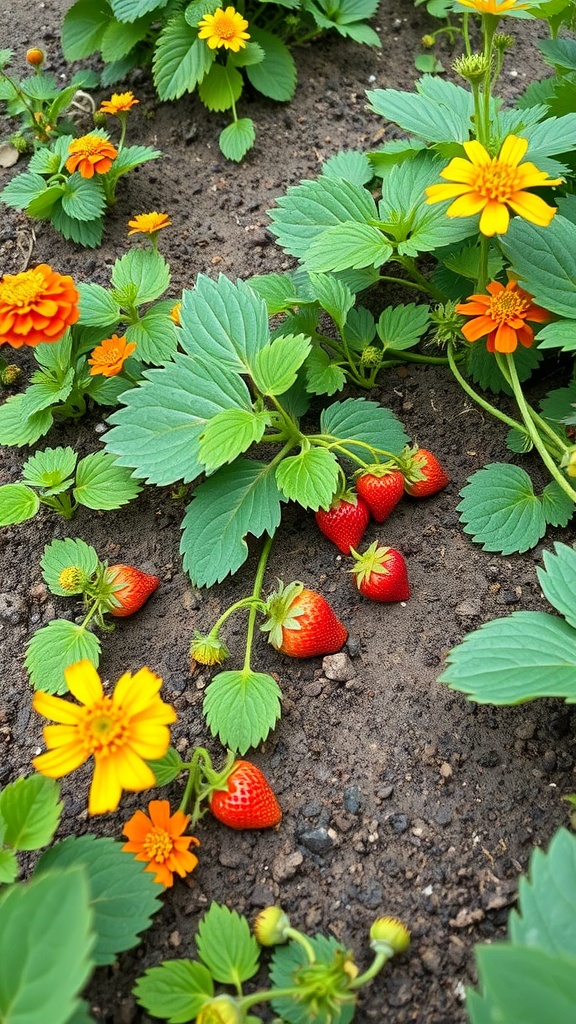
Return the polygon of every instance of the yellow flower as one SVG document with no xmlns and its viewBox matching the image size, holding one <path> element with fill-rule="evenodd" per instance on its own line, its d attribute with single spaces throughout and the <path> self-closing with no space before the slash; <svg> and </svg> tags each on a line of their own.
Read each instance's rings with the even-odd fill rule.
<svg viewBox="0 0 576 1024">
<path fill-rule="evenodd" d="M 198 24 L 199 31 L 198 38 L 206 40 L 209 48 L 214 49 L 222 46 L 235 52 L 246 46 L 246 41 L 251 37 L 245 30 L 248 26 L 248 22 L 231 5 L 224 10 L 220 8 L 212 14 L 206 14 Z"/>
<path fill-rule="evenodd" d="M 115 115 L 126 113 L 135 105 L 139 103 L 139 100 L 135 98 L 132 92 L 117 94 L 112 94 L 111 99 L 102 101 L 99 111 L 106 114 Z"/>
<path fill-rule="evenodd" d="M 155 212 L 139 214 L 129 221 L 128 225 L 131 229 L 127 235 L 132 235 L 138 233 L 149 234 L 153 234 L 162 229 L 171 225 L 171 222 L 167 214 Z"/>
<path fill-rule="evenodd" d="M 83 178 L 92 178 L 94 173 L 103 174 L 110 169 L 114 160 L 118 156 L 118 151 L 110 141 L 98 135 L 88 134 L 72 142 L 68 147 L 69 157 L 65 164 L 66 169 L 71 173 L 77 170 Z"/>
<path fill-rule="evenodd" d="M 527 9 L 531 6 L 530 3 L 520 3 L 515 0 L 458 0 L 458 4 L 474 10 L 478 13 L 499 16 L 514 11 Z"/>
<path fill-rule="evenodd" d="M 80 706 L 42 691 L 34 692 L 33 707 L 38 713 L 58 723 L 44 727 L 43 734 L 48 751 L 33 759 L 33 766 L 40 773 L 50 778 L 62 778 L 94 756 L 95 764 L 88 809 L 91 815 L 117 810 L 123 790 L 139 791 L 156 786 L 154 774 L 146 762 L 164 757 L 171 741 L 168 725 L 176 721 L 176 712 L 158 696 L 163 680 L 145 666 L 134 674 L 126 673 L 119 679 L 112 696 L 105 695 L 98 673 L 90 661 L 83 660 L 68 667 L 64 673 L 70 692 L 80 702 Z"/>
<path fill-rule="evenodd" d="M 180 301 L 175 304 L 172 308 L 169 314 L 169 318 L 173 321 L 176 326 L 181 326 L 181 314 L 182 302 Z"/>
<path fill-rule="evenodd" d="M 87 363 L 91 366 L 90 375 L 102 375 L 106 377 L 116 376 L 121 372 L 125 361 L 135 350 L 137 346 L 134 342 L 128 343 L 125 337 L 121 338 L 114 334 L 108 339 L 104 339 L 99 346 L 95 347 Z"/>
<path fill-rule="evenodd" d="M 475 140 L 463 143 L 468 160 L 459 157 L 453 158 L 440 175 L 454 184 L 438 184 L 430 186 L 425 190 L 428 204 L 455 199 L 446 212 L 448 217 L 465 217 L 480 213 L 479 229 L 482 234 L 489 236 L 507 233 L 510 217 L 508 207 L 523 218 L 540 227 L 548 226 L 556 212 L 554 208 L 545 203 L 543 199 L 524 190 L 534 187 L 559 185 L 562 180 L 549 178 L 547 173 L 539 170 L 530 162 L 521 163 L 528 147 L 527 140 L 510 134 L 503 143 L 499 155 L 493 159 L 482 144 Z"/>
<path fill-rule="evenodd" d="M 130 840 L 122 846 L 122 850 L 136 854 L 135 860 L 149 862 L 144 871 L 155 872 L 154 881 L 167 887 L 172 887 L 174 872 L 183 878 L 197 866 L 198 858 L 189 849 L 191 843 L 198 847 L 199 841 L 194 836 L 183 836 L 190 820 L 189 816 L 178 810 L 171 815 L 169 800 L 152 800 L 148 806 L 148 816 L 141 810 L 136 811 L 125 825 L 122 833 Z"/>
</svg>

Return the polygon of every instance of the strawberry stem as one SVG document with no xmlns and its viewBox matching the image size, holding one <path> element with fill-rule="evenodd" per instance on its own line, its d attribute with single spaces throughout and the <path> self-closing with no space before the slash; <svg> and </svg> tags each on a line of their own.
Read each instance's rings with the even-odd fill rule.
<svg viewBox="0 0 576 1024">
<path fill-rule="evenodd" d="M 255 577 L 252 598 L 252 603 L 250 607 L 247 629 L 246 645 L 243 672 L 250 672 L 250 661 L 257 611 L 262 609 L 263 603 L 260 599 L 264 576 L 268 561 L 273 540 L 273 536 L 268 535 L 264 543 L 260 557 Z"/>
</svg>

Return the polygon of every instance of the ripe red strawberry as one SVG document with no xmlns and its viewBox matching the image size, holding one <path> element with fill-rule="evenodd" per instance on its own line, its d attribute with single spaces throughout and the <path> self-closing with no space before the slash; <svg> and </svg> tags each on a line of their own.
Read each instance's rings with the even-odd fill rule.
<svg viewBox="0 0 576 1024">
<path fill-rule="evenodd" d="M 210 811 L 219 821 L 234 829 L 266 828 L 274 826 L 280 822 L 282 814 L 279 804 L 266 778 L 257 766 L 244 760 L 236 760 L 230 772 L 222 784 L 225 788 L 213 790 L 208 800 Z"/>
<path fill-rule="evenodd" d="M 410 595 L 410 589 L 406 563 L 401 553 L 392 548 L 379 546 L 379 541 L 374 541 L 363 555 L 352 551 L 355 561 L 355 566 L 350 570 L 354 575 L 355 582 L 360 593 L 373 600 L 385 602 L 405 601 Z"/>
<path fill-rule="evenodd" d="M 316 521 L 321 531 L 345 554 L 349 554 L 352 547 L 357 548 L 361 541 L 370 519 L 370 511 L 364 499 L 351 491 L 346 491 L 335 498 L 329 509 L 319 509 L 315 514 Z"/>
<path fill-rule="evenodd" d="M 279 582 L 279 588 L 266 602 L 267 619 L 261 628 L 269 633 L 269 642 L 279 651 L 293 657 L 302 658 L 327 655 L 339 651 L 346 641 L 348 634 L 344 625 L 339 621 L 331 607 L 321 595 L 314 591 L 304 588 L 302 583 L 294 582 L 285 587 L 283 583 Z"/>
<path fill-rule="evenodd" d="M 419 498 L 430 496 L 440 491 L 450 482 L 450 478 L 432 452 L 422 448 L 415 448 L 408 451 L 408 458 L 403 471 L 405 478 L 405 490 L 411 496 Z"/>
<path fill-rule="evenodd" d="M 117 564 L 107 568 L 105 575 L 106 583 L 110 585 L 111 598 L 108 599 L 106 609 L 113 617 L 127 617 L 140 609 L 159 585 L 159 578 L 145 573 L 135 567 L 124 564 Z"/>
<path fill-rule="evenodd" d="M 358 476 L 356 484 L 358 492 L 366 502 L 375 521 L 382 522 L 388 517 L 403 496 L 405 483 L 403 473 L 397 468 L 382 468 L 375 466 L 371 466 L 369 471 Z"/>
</svg>

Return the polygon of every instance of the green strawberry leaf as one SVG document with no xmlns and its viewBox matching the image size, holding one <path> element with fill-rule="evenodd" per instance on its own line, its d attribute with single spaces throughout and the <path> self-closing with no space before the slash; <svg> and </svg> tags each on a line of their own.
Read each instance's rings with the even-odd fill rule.
<svg viewBox="0 0 576 1024">
<path fill-rule="evenodd" d="M 137 305 L 152 302 L 165 292 L 169 286 L 171 277 L 169 267 L 165 259 L 156 251 L 149 249 L 132 249 L 121 258 L 115 262 L 112 272 L 111 279 L 114 290 L 114 299 L 121 305 L 127 303 Z"/>
<path fill-rule="evenodd" d="M 183 566 L 196 586 L 210 586 L 236 571 L 248 557 L 247 533 L 260 538 L 265 532 L 272 536 L 280 523 L 282 497 L 276 484 L 273 465 L 258 461 L 239 458 L 232 464 L 221 468 L 197 488 L 185 514 L 182 526 L 183 532 L 180 549 L 183 556 Z"/>
<path fill-rule="evenodd" d="M 215 361 L 222 369 L 251 374 L 256 355 L 269 341 L 268 315 L 265 302 L 242 281 L 234 283 L 222 274 L 216 282 L 200 274 L 193 289 L 184 289 L 183 294 L 181 316 L 181 346 L 193 356 L 200 351 L 205 361 Z"/>
<path fill-rule="evenodd" d="M 9 849 L 5 848 L 0 850 L 0 885 L 9 885 L 16 880 L 19 872 L 19 864 L 15 853 Z"/>
<path fill-rule="evenodd" d="M 26 778 L 21 778 L 5 787 L 0 793 L 0 820 L 4 827 L 2 843 L 16 851 L 33 851 L 48 845 L 52 840 L 58 826 L 63 808 L 59 786 L 54 780 L 38 775 L 33 775 Z"/>
<path fill-rule="evenodd" d="M 576 591 L 576 551 L 567 545 L 556 541 L 553 552 L 543 551 L 544 568 L 538 567 L 536 571 L 540 585 L 545 597 L 550 603 L 565 619 L 567 623 L 576 629 L 576 612 L 574 608 L 573 595 Z"/>
<path fill-rule="evenodd" d="M 76 473 L 76 485 L 72 491 L 75 501 L 86 507 L 97 510 L 107 510 L 119 508 L 137 496 L 141 489 L 141 484 L 132 477 L 129 470 L 118 464 L 118 460 L 107 452 L 99 451 L 86 456 L 79 461 Z"/>
<path fill-rule="evenodd" d="M 32 518 L 38 511 L 40 507 L 40 501 L 36 492 L 23 483 L 0 485 L 0 526 L 17 524 Z"/>
<path fill-rule="evenodd" d="M 524 552 L 535 546 L 545 533 L 547 523 L 542 501 L 534 492 L 531 479 L 522 468 L 502 463 L 492 463 L 473 474 L 460 493 L 462 500 L 457 508 L 466 533 L 471 534 L 474 541 L 482 545 L 483 550 L 500 552 L 505 555 L 514 552 Z"/>
<path fill-rule="evenodd" d="M 178 342 L 177 326 L 165 315 L 150 310 L 135 323 L 129 325 L 126 331 L 126 338 L 128 342 L 135 342 L 137 346 L 134 356 L 145 363 L 160 364 L 168 362 L 177 350 Z"/>
<path fill-rule="evenodd" d="M 214 62 L 198 87 L 199 98 L 210 111 L 222 111 L 232 108 L 238 100 L 241 94 L 243 86 L 242 74 L 231 64 L 224 65 Z"/>
<path fill-rule="evenodd" d="M 118 322 L 120 315 L 120 306 L 108 290 L 97 284 L 80 282 L 77 286 L 80 296 L 80 325 L 106 327 Z"/>
<path fill-rule="evenodd" d="M 476 947 L 476 955 L 481 993 L 468 992 L 468 1006 L 473 1024 L 485 1024 L 492 1021 L 520 1021 L 524 1024 L 539 1024 L 543 1021 L 571 1022 L 576 1001 L 576 957 L 557 953 L 549 954 L 539 948 L 530 948 L 526 946 L 513 946 L 497 943 Z"/>
<path fill-rule="evenodd" d="M 150 873 L 145 872 L 145 865 L 137 861 L 132 854 L 123 851 L 121 844 L 107 837 L 97 838 L 92 835 L 70 837 L 56 844 L 42 855 L 36 869 L 35 876 L 46 874 L 51 875 L 54 870 L 80 865 L 85 868 L 89 886 L 89 904 L 93 912 L 93 929 L 96 935 L 96 943 L 92 955 L 94 962 L 99 966 L 113 964 L 120 952 L 134 947 L 140 942 L 139 933 L 151 926 L 153 916 L 161 907 L 159 886 L 155 884 Z"/>
<path fill-rule="evenodd" d="M 207 723 L 213 735 L 218 736 L 223 745 L 241 754 L 263 741 L 275 726 L 281 714 L 280 703 L 281 692 L 275 680 L 268 674 L 247 670 L 218 672 L 206 690 L 203 708 Z"/>
<path fill-rule="evenodd" d="M 536 947 L 552 954 L 576 956 L 576 837 L 564 829 L 560 829 L 554 836 L 546 853 L 538 847 L 532 852 L 528 876 L 521 877 L 519 884 L 518 911 L 512 910 L 509 919 L 509 939 L 515 944 Z"/>
<path fill-rule="evenodd" d="M 264 346 L 257 354 L 254 361 L 253 376 L 254 383 L 263 395 L 276 396 L 284 394 L 296 381 L 298 371 L 304 362 L 311 348 L 311 339 L 302 334 L 278 336 L 272 341 Z"/>
<path fill-rule="evenodd" d="M 157 786 L 163 786 L 167 785 L 176 779 L 182 770 L 183 764 L 181 757 L 174 748 L 170 747 L 162 759 L 147 762 L 154 774 Z"/>
<path fill-rule="evenodd" d="M 29 485 L 42 488 L 45 493 L 55 493 L 68 488 L 71 484 L 77 460 L 77 454 L 72 448 L 68 447 L 48 448 L 37 452 L 26 461 L 22 468 L 23 479 Z"/>
<path fill-rule="evenodd" d="M 252 934 L 247 919 L 225 906 L 213 902 L 208 911 L 199 922 L 196 943 L 199 958 L 203 961 L 216 981 L 237 987 L 254 976 L 259 966 L 260 948 L 256 939 Z"/>
<path fill-rule="evenodd" d="M 391 306 L 384 309 L 380 315 L 377 327 L 377 331 L 383 346 L 385 353 L 391 350 L 400 351 L 413 347 L 418 343 L 430 324 L 429 306 L 412 304 Z"/>
<path fill-rule="evenodd" d="M 342 333 L 346 324 L 348 316 L 354 305 L 354 296 L 350 288 L 342 281 L 331 275 L 310 273 L 308 277 L 314 295 L 320 305 L 331 317 Z"/>
<path fill-rule="evenodd" d="M 325 394 L 331 396 L 336 392 L 342 390 L 346 382 L 346 375 L 343 369 L 336 363 L 332 362 L 327 353 L 321 347 L 314 347 L 305 363 L 307 389 L 310 393 L 318 395 Z"/>
<path fill-rule="evenodd" d="M 499 705 L 513 705 L 546 696 L 563 697 L 570 703 L 576 703 L 576 632 L 564 620 L 545 613 L 535 612 L 514 612 L 509 616 L 486 623 L 477 630 L 467 635 L 462 643 L 450 651 L 446 667 L 439 680 L 464 693 L 475 702 Z"/>
<path fill-rule="evenodd" d="M 0 444 L 20 447 L 33 444 L 51 428 L 53 417 L 49 408 L 30 415 L 25 411 L 25 394 L 11 395 L 0 408 Z"/>
<path fill-rule="evenodd" d="M 379 267 L 390 259 L 394 251 L 386 237 L 378 228 L 366 223 L 351 222 L 329 227 L 312 239 L 303 260 L 306 269 L 310 271 L 332 272 L 369 267 Z"/>
<path fill-rule="evenodd" d="M 195 1019 L 202 1008 L 214 994 L 214 987 L 211 974 L 204 965 L 185 959 L 180 960 L 165 961 L 159 966 L 148 969 L 137 981 L 133 991 L 137 1001 L 150 1015 L 168 1020 L 168 1024 L 184 1024 Z"/>
<path fill-rule="evenodd" d="M 255 133 L 254 122 L 249 118 L 239 118 L 223 129 L 219 136 L 219 146 L 221 151 L 226 158 L 235 162 L 240 162 L 248 151 L 254 145 L 255 137 Z"/>
<path fill-rule="evenodd" d="M 153 74 L 155 87 L 161 100 L 179 99 L 185 92 L 192 92 L 209 70 L 214 60 L 216 53 L 207 46 L 204 40 L 198 39 L 198 29 L 187 24 L 184 14 L 177 14 L 163 29 L 159 36 L 155 50 L 153 62 Z"/>
<path fill-rule="evenodd" d="M 96 550 L 80 539 L 67 538 L 62 540 L 56 538 L 44 548 L 41 563 L 43 579 L 52 593 L 61 596 L 70 596 L 82 593 L 84 588 L 82 583 L 71 589 L 62 587 L 59 582 L 60 576 L 63 570 L 76 566 L 88 578 L 92 577 L 98 568 L 99 562 Z"/>
<path fill-rule="evenodd" d="M 33 687 L 54 694 L 65 694 L 68 689 L 64 676 L 64 670 L 73 663 L 87 658 L 97 669 L 99 661 L 101 647 L 99 639 L 92 633 L 81 626 L 67 620 L 56 620 L 51 621 L 35 633 L 27 644 L 26 649 L 25 665 Z"/>
<path fill-rule="evenodd" d="M 366 226 L 379 218 L 373 197 L 367 189 L 340 179 L 333 179 L 323 176 L 318 180 L 305 181 L 288 189 L 285 195 L 276 200 L 276 208 L 268 212 L 272 222 L 270 230 L 277 237 L 279 245 L 289 254 L 302 260 L 306 259 L 312 241 L 330 227 L 354 222 Z"/>
<path fill-rule="evenodd" d="M 295 501 L 305 509 L 309 508 L 316 512 L 320 507 L 328 508 L 338 486 L 339 473 L 338 464 L 335 454 L 324 448 L 312 447 L 301 450 L 298 455 L 285 457 L 276 469 L 276 483 L 287 499 Z"/>
<path fill-rule="evenodd" d="M 227 463 L 231 463 L 254 443 L 259 442 L 270 422 L 270 413 L 265 409 L 258 412 L 245 409 L 228 409 L 219 413 L 209 421 L 200 437 L 200 457 L 208 473 Z"/>
<path fill-rule="evenodd" d="M 321 432 L 348 442 L 345 447 L 365 461 L 370 461 L 371 456 L 365 445 L 387 452 L 398 454 L 409 439 L 402 425 L 390 410 L 382 407 L 377 403 L 363 398 L 335 402 L 321 413 Z M 380 461 L 386 461 L 386 455 L 379 455 Z M 353 444 L 354 440 L 363 442 L 362 446 Z M 375 456 L 371 461 L 377 461 Z"/>
</svg>

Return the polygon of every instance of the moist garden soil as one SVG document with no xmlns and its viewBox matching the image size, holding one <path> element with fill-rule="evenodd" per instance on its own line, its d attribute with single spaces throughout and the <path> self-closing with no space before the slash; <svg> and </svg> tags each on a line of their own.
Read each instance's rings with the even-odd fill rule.
<svg viewBox="0 0 576 1024">
<path fill-rule="evenodd" d="M 574 789 L 574 710 L 551 699 L 511 709 L 477 706 L 437 682 L 445 655 L 472 627 L 519 609 L 548 610 L 535 575 L 545 546 L 574 534 L 557 531 L 527 555 L 502 557 L 475 547 L 458 522 L 458 493 L 471 473 L 490 462 L 508 459 L 502 427 L 473 407 L 445 369 L 413 366 L 386 372 L 368 397 L 392 408 L 416 442 L 435 451 L 453 478 L 447 489 L 427 501 L 404 500 L 384 525 L 371 524 L 366 537 L 401 549 L 408 563 L 413 596 L 404 604 L 380 605 L 358 596 L 348 572 L 350 563 L 318 532 L 312 515 L 288 506 L 269 564 L 266 585 L 297 579 L 325 594 L 350 631 L 344 659 L 295 661 L 276 653 L 261 634 L 255 645 L 253 667 L 276 675 L 283 692 L 282 722 L 252 758 L 266 771 L 285 813 L 278 830 L 237 834 L 207 817 L 198 826 L 200 862 L 195 873 L 166 892 L 163 907 L 138 948 L 95 975 L 88 992 L 93 1018 L 111 1024 L 149 1021 L 130 996 L 134 978 L 161 959 L 194 956 L 195 925 L 212 900 L 251 916 L 269 903 L 281 903 L 299 928 L 333 933 L 367 966 L 369 925 L 379 914 L 399 915 L 412 930 L 412 947 L 363 993 L 357 1013 L 358 1022 L 456 1024 L 465 1021 L 464 986 L 475 981 L 473 943 L 503 939 L 518 883 L 534 845 L 544 845 L 567 816 L 561 795 Z M 85 250 L 59 238 L 49 226 L 3 207 L 0 225 L 1 270 L 12 274 L 43 261 L 79 280 L 109 285 L 111 264 L 128 249 L 127 219 L 142 211 L 168 212 L 173 226 L 161 234 L 160 248 L 171 265 L 174 298 L 201 273 L 242 278 L 292 267 L 267 230 L 267 211 L 289 185 L 318 174 L 323 160 L 343 148 L 372 148 L 397 132 L 366 109 L 365 88 L 412 88 L 420 36 L 439 26 L 409 0 L 383 0 L 376 20 L 383 44 L 380 52 L 331 36 L 295 52 L 299 77 L 295 102 L 282 106 L 248 94 L 239 113 L 255 118 L 257 145 L 240 166 L 226 161 L 218 151 L 217 135 L 227 121 L 220 115 L 208 115 L 195 96 L 160 104 L 147 73 L 138 71 L 125 83 L 141 100 L 130 114 L 129 142 L 158 146 L 165 156 L 123 179 L 99 250 Z M 25 642 L 51 618 L 80 615 L 77 604 L 48 594 L 39 566 L 44 546 L 55 537 L 81 537 L 111 562 L 128 562 L 160 576 L 160 586 L 143 610 L 103 637 L 101 674 L 110 681 L 145 664 L 164 678 L 163 696 L 179 711 L 172 741 L 183 754 L 192 745 L 207 745 L 218 764 L 223 753 L 208 732 L 200 711 L 209 671 L 190 672 L 188 650 L 193 629 L 207 629 L 227 604 L 251 591 L 259 546 L 234 578 L 206 592 L 193 589 L 181 566 L 178 543 L 184 504 L 167 489 L 148 487 L 128 507 L 104 514 L 81 508 L 70 524 L 45 509 L 31 522 L 3 530 L 0 590 L 0 784 L 25 775 L 42 744 L 40 719 L 31 711 L 31 692 L 23 662 Z M 49 71 L 70 77 L 59 47 L 59 31 L 68 0 L 12 4 L 1 0 L 0 13 L 22 74 L 28 46 L 44 47 Z M 65 810 L 59 836 L 90 831 L 119 838 L 123 823 L 146 798 L 127 794 L 117 814 L 88 820 L 86 809 L 89 774 L 80 772 L 63 782 Z M 509 21 L 519 40 L 504 66 L 503 91 L 510 99 L 544 71 L 535 45 L 541 25 Z M 83 454 L 98 449 L 102 409 L 77 422 L 56 426 L 38 447 L 70 444 Z M 0 482 L 17 481 L 28 450 L 1 451 Z M 241 666 L 244 620 L 240 614 L 225 627 L 234 667 Z M 370 299 L 376 310 L 398 298 L 384 290 Z M 565 378 L 554 362 L 546 370 L 552 388 Z M 447 43 L 438 52 L 447 69 L 454 55 Z M 180 802 L 181 783 L 168 787 L 173 804 Z M 544 486 L 538 464 L 523 463 Z M 30 371 L 29 352 L 14 357 Z"/>
</svg>

